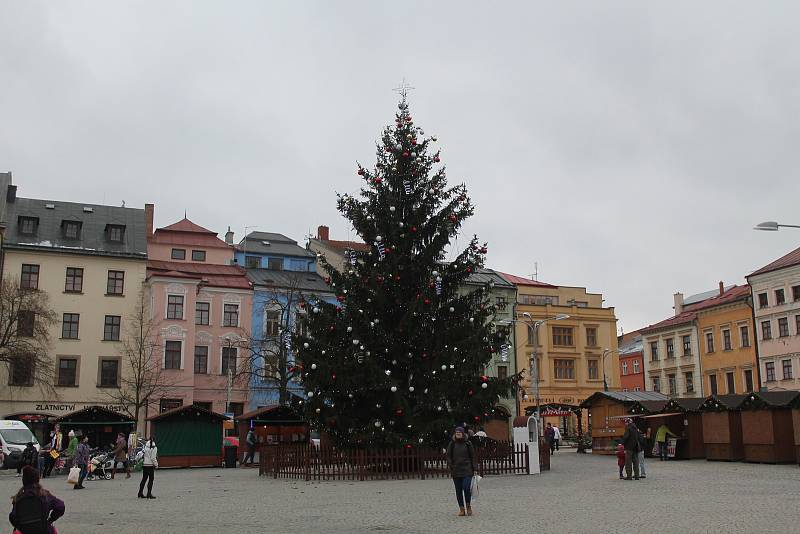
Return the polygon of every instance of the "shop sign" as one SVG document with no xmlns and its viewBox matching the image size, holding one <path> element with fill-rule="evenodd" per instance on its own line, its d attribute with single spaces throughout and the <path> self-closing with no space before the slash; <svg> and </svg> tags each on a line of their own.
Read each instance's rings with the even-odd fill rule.
<svg viewBox="0 0 800 534">
<path fill-rule="evenodd" d="M 35 404 L 35 412 L 59 412 L 68 413 L 94 406 L 99 406 L 106 409 L 117 412 L 121 412 L 125 410 L 125 406 L 117 404 L 84 403 L 83 403 L 59 403 L 50 401 L 52 402 L 44 402 Z"/>
</svg>

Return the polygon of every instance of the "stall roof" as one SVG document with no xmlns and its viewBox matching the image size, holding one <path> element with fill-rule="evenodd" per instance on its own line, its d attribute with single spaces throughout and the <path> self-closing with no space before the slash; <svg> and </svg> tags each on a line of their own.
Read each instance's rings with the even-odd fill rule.
<svg viewBox="0 0 800 534">
<path fill-rule="evenodd" d="M 240 421 L 251 420 L 263 422 L 269 421 L 282 422 L 290 422 L 295 423 L 299 422 L 306 423 L 306 422 L 300 413 L 290 407 L 281 405 L 270 405 L 236 416 L 235 420 Z"/>
<path fill-rule="evenodd" d="M 663 400 L 646 400 L 638 401 L 638 404 L 642 406 L 647 412 L 652 413 L 663 411 L 668 401 L 661 399 Z"/>
<path fill-rule="evenodd" d="M 778 408 L 788 408 L 797 405 L 798 397 L 800 397 L 800 391 L 768 391 L 766 392 L 756 392 L 746 395 L 739 407 L 743 409 Z"/>
<path fill-rule="evenodd" d="M 168 418 L 179 414 L 182 412 L 195 412 L 198 414 L 206 415 L 221 420 L 226 420 L 225 416 L 195 405 L 187 405 L 172 409 L 148 418 L 149 421 L 156 421 Z"/>
<path fill-rule="evenodd" d="M 670 400 L 664 408 L 665 409 L 674 410 L 676 409 L 682 412 L 698 412 L 705 402 L 705 398 L 691 398 L 675 398 Z"/>
<path fill-rule="evenodd" d="M 734 410 L 738 409 L 747 396 L 739 394 L 730 394 L 726 395 L 711 395 L 704 400 L 701 406 L 701 410 L 707 410 L 711 411 L 718 410 Z"/>
<path fill-rule="evenodd" d="M 128 416 L 108 409 L 101 406 L 88 406 L 86 408 L 69 413 L 54 419 L 53 422 L 58 423 L 67 422 L 74 425 L 84 425 L 103 424 L 107 425 L 122 424 L 136 424 Z"/>
<path fill-rule="evenodd" d="M 593 394 L 580 405 L 581 408 L 588 408 L 595 399 L 603 397 L 625 403 L 629 403 L 645 401 L 663 401 L 665 404 L 669 399 L 669 397 L 661 393 L 649 391 L 630 392 L 608 391 L 598 391 Z"/>
</svg>

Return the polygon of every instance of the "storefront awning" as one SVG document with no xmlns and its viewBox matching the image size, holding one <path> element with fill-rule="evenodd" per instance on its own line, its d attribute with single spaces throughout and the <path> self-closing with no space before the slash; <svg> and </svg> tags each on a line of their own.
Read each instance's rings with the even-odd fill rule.
<svg viewBox="0 0 800 534">
<path fill-rule="evenodd" d="M 647 415 L 639 414 L 634 414 L 618 416 L 610 416 L 606 419 L 625 419 L 629 418 L 633 419 L 638 418 L 646 419 L 653 418 L 666 417 L 684 415 L 680 412 L 675 412 L 671 413 L 667 413 Z"/>
</svg>

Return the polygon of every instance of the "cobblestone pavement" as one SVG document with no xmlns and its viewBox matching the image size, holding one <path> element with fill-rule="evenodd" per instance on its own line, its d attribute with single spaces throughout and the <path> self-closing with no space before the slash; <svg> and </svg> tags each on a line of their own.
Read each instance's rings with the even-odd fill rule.
<svg viewBox="0 0 800 534">
<path fill-rule="evenodd" d="M 615 457 L 582 455 L 562 449 L 553 459 L 553 471 L 539 476 L 499 476 L 485 478 L 474 518 L 457 518 L 451 480 L 360 482 L 307 482 L 259 478 L 255 469 L 160 470 L 156 474 L 155 501 L 136 499 L 139 474 L 128 480 L 86 482 L 87 490 L 73 491 L 63 478 L 45 480 L 45 486 L 66 501 L 67 515 L 56 523 L 61 534 L 237 533 L 246 532 L 294 533 L 437 532 L 557 532 L 715 532 L 800 532 L 800 467 L 697 461 L 648 462 L 648 479 L 630 482 L 618 480 Z M 5 514 L 11 507 L 7 500 L 20 484 L 10 471 L 0 472 L 0 495 L 5 496 L 0 534 L 11 533 Z"/>
</svg>

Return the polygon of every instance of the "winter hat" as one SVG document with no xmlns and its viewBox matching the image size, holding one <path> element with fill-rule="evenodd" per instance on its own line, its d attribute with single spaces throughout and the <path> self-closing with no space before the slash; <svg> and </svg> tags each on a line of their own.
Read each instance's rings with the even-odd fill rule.
<svg viewBox="0 0 800 534">
<path fill-rule="evenodd" d="M 70 430 L 68 434 L 68 435 L 70 438 L 75 437 L 75 434 L 73 430 Z"/>
<path fill-rule="evenodd" d="M 39 473 L 36 469 L 29 465 L 28 465 L 23 468 L 22 473 L 22 480 L 23 486 L 32 486 L 39 482 Z"/>
<path fill-rule="evenodd" d="M 464 427 L 462 426 L 457 426 L 454 431 L 457 432 L 464 433 L 465 431 Z"/>
</svg>

